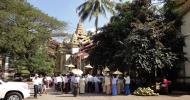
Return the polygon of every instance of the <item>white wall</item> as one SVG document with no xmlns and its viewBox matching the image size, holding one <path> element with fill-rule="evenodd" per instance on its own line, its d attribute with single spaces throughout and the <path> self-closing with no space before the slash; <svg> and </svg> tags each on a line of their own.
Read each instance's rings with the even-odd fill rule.
<svg viewBox="0 0 190 100">
<path fill-rule="evenodd" d="M 187 37 L 186 41 L 185 39 L 186 47 L 184 47 L 184 52 L 185 52 L 188 54 L 185 56 L 189 58 L 189 63 L 187 60 L 185 63 L 185 67 L 186 77 L 190 77 L 190 37 L 189 35 L 189 37 Z M 183 25 L 181 26 L 182 32 L 182 34 L 186 35 L 189 34 L 190 35 L 190 17 L 190 12 L 189 12 L 184 16 L 182 22 L 183 20 Z M 190 83 L 190 79 L 186 80 L 189 82 L 187 83 Z"/>
</svg>

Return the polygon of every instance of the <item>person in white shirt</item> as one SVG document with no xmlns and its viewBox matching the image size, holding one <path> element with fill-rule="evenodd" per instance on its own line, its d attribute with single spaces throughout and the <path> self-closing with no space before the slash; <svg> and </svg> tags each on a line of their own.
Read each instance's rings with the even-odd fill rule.
<svg viewBox="0 0 190 100">
<path fill-rule="evenodd" d="M 35 75 L 34 79 L 31 81 L 33 81 L 34 89 L 34 98 L 37 98 L 38 91 L 39 87 L 38 88 L 39 84 L 38 75 Z"/>
<path fill-rule="evenodd" d="M 80 78 L 78 75 L 75 75 L 74 83 L 77 84 L 79 84 Z"/>
<path fill-rule="evenodd" d="M 43 85 L 42 87 L 43 83 L 43 78 L 41 74 L 39 78 L 38 79 L 39 83 L 38 87 L 39 89 L 38 93 L 39 91 L 39 93 L 41 97 L 42 91 Z"/>
<path fill-rule="evenodd" d="M 92 75 L 88 74 L 87 77 L 87 81 L 86 79 L 87 85 L 87 91 L 90 93 L 94 92 L 93 91 L 93 85 L 92 87 L 93 83 L 93 81 L 92 83 L 93 79 Z"/>
<path fill-rule="evenodd" d="M 74 89 L 73 94 L 75 97 L 79 95 L 79 87 L 80 77 L 77 75 L 75 75 L 74 84 L 73 82 L 73 87 Z"/>
<path fill-rule="evenodd" d="M 62 80 L 61 76 L 62 78 L 61 73 L 60 75 L 56 77 L 57 83 L 57 89 L 56 87 L 57 92 L 60 91 L 61 91 L 62 87 Z"/>
<path fill-rule="evenodd" d="M 129 95 L 130 93 L 130 87 L 129 89 L 130 82 L 130 78 L 129 74 L 126 74 L 125 78 L 124 76 L 125 82 L 125 89 L 126 95 Z"/>
</svg>

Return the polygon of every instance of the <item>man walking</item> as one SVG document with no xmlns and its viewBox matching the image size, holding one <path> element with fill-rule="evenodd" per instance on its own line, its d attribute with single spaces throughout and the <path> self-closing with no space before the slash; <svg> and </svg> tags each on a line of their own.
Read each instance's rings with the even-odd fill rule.
<svg viewBox="0 0 190 100">
<path fill-rule="evenodd" d="M 126 95 L 129 95 L 130 93 L 130 86 L 129 88 L 130 82 L 130 78 L 129 74 L 126 74 L 125 78 L 124 76 L 125 82 L 125 91 Z"/>
<path fill-rule="evenodd" d="M 34 98 L 37 98 L 37 96 L 39 88 L 38 85 L 39 87 L 39 82 L 38 75 L 36 74 L 33 80 L 34 90 Z"/>
</svg>

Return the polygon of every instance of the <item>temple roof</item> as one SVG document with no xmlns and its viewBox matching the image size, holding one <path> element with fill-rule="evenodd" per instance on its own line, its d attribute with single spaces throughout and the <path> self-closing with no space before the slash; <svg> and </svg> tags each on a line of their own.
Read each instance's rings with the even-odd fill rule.
<svg viewBox="0 0 190 100">
<path fill-rule="evenodd" d="M 77 26 L 77 30 L 76 28 L 75 34 L 74 32 L 73 35 L 71 39 L 71 43 L 72 47 L 79 47 L 79 45 L 82 45 L 89 42 L 90 40 L 90 39 L 87 34 L 83 29 L 83 26 L 81 21 L 80 20 Z"/>
</svg>

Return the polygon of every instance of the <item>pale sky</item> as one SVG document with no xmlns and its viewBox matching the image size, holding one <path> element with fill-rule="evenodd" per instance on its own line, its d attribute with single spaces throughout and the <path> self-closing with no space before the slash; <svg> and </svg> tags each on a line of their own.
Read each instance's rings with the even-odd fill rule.
<svg viewBox="0 0 190 100">
<path fill-rule="evenodd" d="M 58 20 L 65 21 L 68 25 L 65 31 L 66 32 L 72 34 L 74 33 L 77 26 L 77 24 L 79 20 L 79 18 L 76 12 L 76 8 L 86 0 L 27 0 L 30 4 L 39 9 L 43 12 L 58 19 Z M 94 24 L 94 20 L 93 18 L 90 22 L 88 19 L 83 23 L 84 28 L 86 31 L 91 30 L 95 30 Z M 111 16 L 111 14 L 108 14 L 107 18 L 103 17 L 105 16 L 100 16 L 99 21 L 99 27 L 101 27 L 107 23 L 108 23 Z M 151 0 L 154 2 L 162 1 L 164 0 Z M 127 1 L 131 2 L 133 0 L 123 0 L 123 2 Z M 62 40 L 62 39 L 63 38 L 59 39 Z"/>
<path fill-rule="evenodd" d="M 66 32 L 73 33 L 75 31 L 77 24 L 79 20 L 79 18 L 76 12 L 76 8 L 86 0 L 26 0 L 35 7 L 39 9 L 50 16 L 52 16 L 58 19 L 59 20 L 64 21 L 68 23 L 68 26 Z M 82 24 L 84 24 L 84 28 L 87 30 L 91 29 L 95 29 L 94 26 L 94 20 L 93 18 L 90 22 L 88 19 Z M 99 21 L 99 27 L 101 27 L 107 23 L 108 23 L 111 16 L 109 13 L 106 19 L 104 16 L 100 16 Z M 162 1 L 164 0 L 152 0 L 152 2 L 155 2 Z M 131 2 L 133 0 L 123 0 L 123 2 L 127 1 Z"/>
<path fill-rule="evenodd" d="M 86 0 L 26 0 L 35 7 L 39 9 L 50 16 L 52 16 L 58 19 L 59 20 L 64 21 L 69 24 L 68 25 L 66 32 L 73 33 L 75 31 L 77 24 L 79 20 L 79 18 L 76 12 L 76 8 Z M 87 30 L 95 28 L 94 27 L 94 19 L 89 22 L 88 18 L 83 24 L 84 24 L 84 28 Z M 107 18 L 101 16 L 99 20 L 99 27 L 103 26 L 105 23 L 109 22 L 110 14 L 109 14 Z"/>
</svg>

